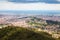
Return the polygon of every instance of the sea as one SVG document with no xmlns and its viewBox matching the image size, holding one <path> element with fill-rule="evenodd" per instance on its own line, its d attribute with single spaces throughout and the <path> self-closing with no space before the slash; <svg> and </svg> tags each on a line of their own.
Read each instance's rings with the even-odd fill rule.
<svg viewBox="0 0 60 40">
<path fill-rule="evenodd" d="M 1 14 L 6 15 L 49 15 L 60 16 L 60 10 L 0 10 L 0 16 Z"/>
</svg>

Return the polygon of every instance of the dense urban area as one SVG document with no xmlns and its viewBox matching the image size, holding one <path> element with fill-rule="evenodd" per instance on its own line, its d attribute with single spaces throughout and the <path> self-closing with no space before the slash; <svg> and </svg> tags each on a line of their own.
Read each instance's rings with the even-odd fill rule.
<svg viewBox="0 0 60 40">
<path fill-rule="evenodd" d="M 51 16 L 37 15 L 26 16 L 22 15 L 24 16 L 18 15 L 0 15 L 0 40 L 60 40 L 60 16 Z"/>
</svg>

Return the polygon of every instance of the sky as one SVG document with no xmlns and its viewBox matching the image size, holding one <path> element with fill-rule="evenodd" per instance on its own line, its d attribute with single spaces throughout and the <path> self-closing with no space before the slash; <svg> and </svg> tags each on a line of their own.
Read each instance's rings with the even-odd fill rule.
<svg viewBox="0 0 60 40">
<path fill-rule="evenodd" d="M 60 10 L 60 0 L 0 0 L 0 10 Z"/>
<path fill-rule="evenodd" d="M 23 2 L 27 3 L 31 2 L 29 3 L 36 2 L 34 3 L 39 2 L 51 3 L 60 3 L 60 0 L 9 0 L 7 1 L 19 3 L 21 2 L 25 3 Z"/>
</svg>

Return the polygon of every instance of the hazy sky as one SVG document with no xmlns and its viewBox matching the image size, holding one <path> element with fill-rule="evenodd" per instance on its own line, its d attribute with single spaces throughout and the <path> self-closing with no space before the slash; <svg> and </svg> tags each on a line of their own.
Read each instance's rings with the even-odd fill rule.
<svg viewBox="0 0 60 40">
<path fill-rule="evenodd" d="M 60 10 L 60 0 L 0 0 L 0 10 Z"/>
</svg>

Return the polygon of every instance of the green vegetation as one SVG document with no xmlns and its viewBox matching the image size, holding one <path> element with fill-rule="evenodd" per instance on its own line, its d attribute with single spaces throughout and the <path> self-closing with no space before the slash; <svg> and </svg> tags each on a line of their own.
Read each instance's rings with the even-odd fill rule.
<svg viewBox="0 0 60 40">
<path fill-rule="evenodd" d="M 57 39 L 55 40 L 60 40 L 60 37 Z"/>
<path fill-rule="evenodd" d="M 57 21 L 47 20 L 46 21 L 48 25 L 52 25 L 55 24 L 56 25 L 60 25 L 60 22 Z"/>
<path fill-rule="evenodd" d="M 29 19 L 27 23 L 30 25 L 34 26 L 38 26 L 38 27 L 42 26 L 46 26 L 48 24 L 45 22 L 46 21 L 40 18 L 35 17 L 31 17 L 30 21 Z"/>
<path fill-rule="evenodd" d="M 0 40 L 54 40 L 56 39 L 52 38 L 50 34 L 43 32 L 36 32 L 32 30 L 26 29 L 28 28 L 24 28 L 11 26 L 9 27 L 7 27 L 0 29 Z"/>
</svg>

